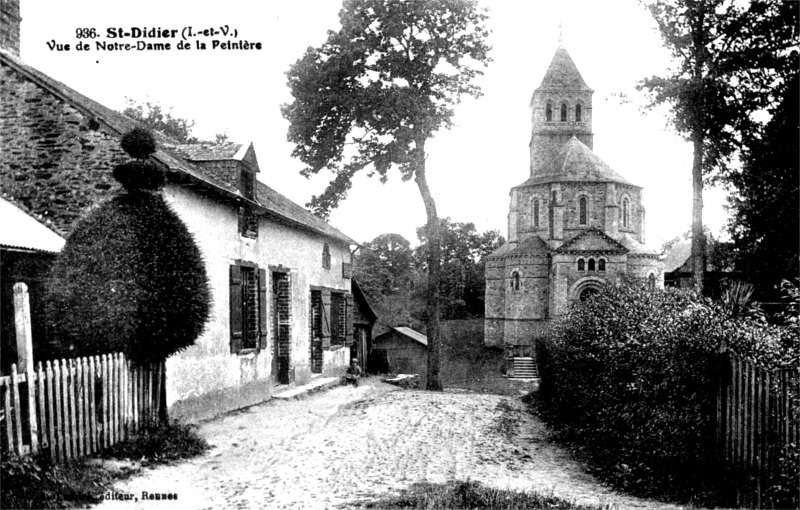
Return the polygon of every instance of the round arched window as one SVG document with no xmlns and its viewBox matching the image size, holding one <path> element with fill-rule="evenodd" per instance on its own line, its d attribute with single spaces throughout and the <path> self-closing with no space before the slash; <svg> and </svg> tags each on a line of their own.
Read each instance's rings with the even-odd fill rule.
<svg viewBox="0 0 800 510">
<path fill-rule="evenodd" d="M 575 121 L 579 122 L 582 121 L 582 105 L 580 104 L 576 104 L 575 109 Z"/>
<path fill-rule="evenodd" d="M 566 122 L 567 120 L 567 106 L 566 102 L 561 104 L 560 114 L 560 118 L 561 122 Z"/>
<path fill-rule="evenodd" d="M 553 110 L 552 103 L 551 102 L 547 102 L 545 110 L 546 117 L 546 121 L 550 122 L 551 121 L 552 121 L 553 114 Z"/>
</svg>

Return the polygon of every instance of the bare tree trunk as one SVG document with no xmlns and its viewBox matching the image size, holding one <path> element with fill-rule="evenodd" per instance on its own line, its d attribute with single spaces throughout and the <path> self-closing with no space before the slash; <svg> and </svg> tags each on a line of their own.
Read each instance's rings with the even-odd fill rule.
<svg viewBox="0 0 800 510">
<path fill-rule="evenodd" d="M 703 205 L 703 161 L 705 114 L 701 104 L 695 118 L 692 135 L 693 149 L 692 184 L 693 194 L 692 219 L 692 243 L 691 247 L 694 289 L 700 294 L 704 294 L 704 278 L 706 266 L 706 255 L 702 213 Z M 706 2 L 689 2 L 690 11 L 695 11 L 692 26 L 692 42 L 694 46 L 694 56 L 692 81 L 695 93 L 702 103 L 704 88 L 703 78 L 704 64 L 710 59 L 705 47 L 706 43 L 707 30 L 705 25 L 707 12 Z"/>
<path fill-rule="evenodd" d="M 425 157 L 425 138 L 420 137 L 417 141 L 417 168 L 415 174 L 415 179 L 423 199 L 427 216 L 428 266 L 428 285 L 426 295 L 426 332 L 428 344 L 427 390 L 436 391 L 442 391 L 443 387 L 440 378 L 441 351 L 439 313 L 440 254 L 441 247 L 438 216 L 435 203 L 426 180 Z"/>
<path fill-rule="evenodd" d="M 693 275 L 693 282 L 695 290 L 699 293 L 704 293 L 704 279 L 706 264 L 705 235 L 704 235 L 702 211 L 703 209 L 703 179 L 702 156 L 702 142 L 700 133 L 693 136 L 694 152 L 692 174 L 693 202 L 692 213 L 692 243 L 691 247 Z"/>
</svg>

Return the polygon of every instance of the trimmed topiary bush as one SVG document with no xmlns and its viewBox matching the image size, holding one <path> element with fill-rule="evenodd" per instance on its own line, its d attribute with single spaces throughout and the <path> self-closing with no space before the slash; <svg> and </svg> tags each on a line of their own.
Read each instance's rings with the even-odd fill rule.
<svg viewBox="0 0 800 510">
<path fill-rule="evenodd" d="M 53 336 L 62 347 L 61 355 L 84 356 L 121 351 L 137 362 L 159 361 L 193 344 L 202 332 L 209 314 L 210 294 L 207 276 L 201 254 L 186 226 L 157 191 L 160 187 L 152 162 L 137 161 L 116 167 L 114 175 L 131 175 L 132 168 L 141 175 L 123 182 L 126 191 L 104 203 L 79 221 L 54 265 L 48 283 L 47 301 Z"/>
</svg>

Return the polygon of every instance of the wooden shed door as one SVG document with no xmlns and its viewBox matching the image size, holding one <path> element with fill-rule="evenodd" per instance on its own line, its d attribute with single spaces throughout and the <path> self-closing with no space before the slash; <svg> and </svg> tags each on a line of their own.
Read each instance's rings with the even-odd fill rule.
<svg viewBox="0 0 800 510">
<path fill-rule="evenodd" d="M 351 358 L 357 358 L 363 373 L 366 374 L 367 370 L 369 352 L 368 339 L 368 326 L 360 325 L 354 325 L 354 332 L 355 340 L 351 347 Z"/>
</svg>

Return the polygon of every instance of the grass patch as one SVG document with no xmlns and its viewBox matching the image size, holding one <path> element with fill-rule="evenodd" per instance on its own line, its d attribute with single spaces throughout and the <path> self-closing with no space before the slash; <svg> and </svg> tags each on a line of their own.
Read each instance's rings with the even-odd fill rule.
<svg viewBox="0 0 800 510">
<path fill-rule="evenodd" d="M 574 510 L 600 510 L 605 507 L 579 505 L 569 501 L 535 492 L 508 490 L 492 488 L 473 481 L 454 481 L 443 484 L 420 483 L 414 485 L 397 495 L 362 503 L 362 508 L 381 509 L 425 509 L 429 510 L 446 509 L 483 509 L 504 510 L 535 509 Z"/>
<path fill-rule="evenodd" d="M 210 448 L 205 440 L 197 434 L 193 426 L 173 422 L 167 425 L 143 431 L 127 441 L 118 444 L 99 455 L 102 459 L 129 459 L 136 462 L 115 464 L 113 468 L 109 468 L 110 464 L 95 458 L 82 458 L 67 464 L 54 463 L 46 454 L 26 457 L 4 456 L 0 462 L 0 477 L 3 486 L 0 495 L 0 509 L 61 509 L 82 508 L 101 501 L 106 492 L 113 490 L 114 483 L 128 478 L 140 471 L 140 466 L 166 464 L 202 454 Z"/>
<path fill-rule="evenodd" d="M 522 419 L 521 411 L 512 405 L 507 399 L 502 399 L 497 405 L 495 410 L 499 412 L 500 416 L 494 420 L 491 429 L 508 440 L 513 439 L 517 435 L 520 423 Z"/>
<path fill-rule="evenodd" d="M 102 453 L 101 457 L 106 458 L 140 460 L 143 466 L 173 463 L 177 461 L 201 455 L 210 448 L 205 439 L 197 435 L 195 426 L 172 421 L 167 425 L 145 430 L 129 440 L 115 445 Z"/>
</svg>

